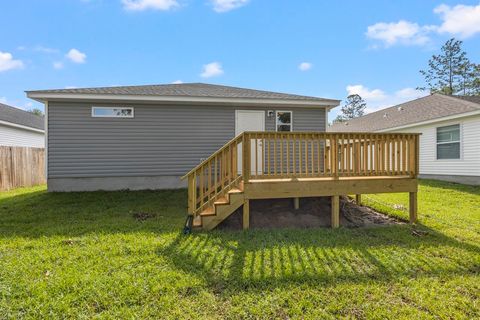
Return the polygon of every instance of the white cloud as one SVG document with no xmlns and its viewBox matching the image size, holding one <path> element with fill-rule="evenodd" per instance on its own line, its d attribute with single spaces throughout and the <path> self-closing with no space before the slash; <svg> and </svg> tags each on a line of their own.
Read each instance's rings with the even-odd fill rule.
<svg viewBox="0 0 480 320">
<path fill-rule="evenodd" d="M 416 89 L 409 87 L 401 89 L 389 94 L 384 91 L 380 89 L 375 89 L 371 90 L 364 86 L 360 84 L 358 85 L 350 85 L 346 87 L 347 95 L 354 94 L 358 94 L 365 100 L 367 104 L 366 113 L 370 113 L 385 108 L 399 104 L 419 98 L 428 95 L 428 92 L 416 90 Z"/>
<path fill-rule="evenodd" d="M 241 7 L 245 5 L 250 1 L 248 0 L 211 0 L 213 7 L 214 11 L 221 13 L 236 9 Z"/>
<path fill-rule="evenodd" d="M 208 78 L 222 75 L 224 72 L 222 68 L 222 65 L 218 62 L 213 62 L 203 66 L 203 72 L 199 75 L 204 78 Z"/>
<path fill-rule="evenodd" d="M 76 86 L 65 86 L 65 89 L 75 89 L 79 87 Z"/>
<path fill-rule="evenodd" d="M 72 49 L 70 49 L 66 56 L 69 59 L 73 62 L 76 63 L 85 63 L 86 61 L 86 54 L 81 52 L 78 50 L 74 48 Z"/>
<path fill-rule="evenodd" d="M 55 61 L 57 62 L 53 62 L 53 68 L 58 70 L 63 68 L 64 66 L 63 62 L 59 61 Z"/>
<path fill-rule="evenodd" d="M 459 36 L 463 38 L 467 38 L 472 36 L 475 34 L 480 32 L 480 3 L 476 6 L 461 5 L 457 5 L 453 7 L 443 4 L 434 9 L 434 12 L 440 15 L 443 22 L 437 30 L 441 33 L 447 33 Z"/>
<path fill-rule="evenodd" d="M 357 94 L 359 95 L 366 100 L 370 100 L 377 101 L 385 99 L 386 95 L 383 91 L 379 89 L 375 89 L 371 90 L 368 88 L 360 84 L 356 85 L 348 85 L 346 88 L 348 95 Z"/>
<path fill-rule="evenodd" d="M 15 60 L 12 55 L 11 53 L 5 52 L 0 51 L 0 72 L 7 71 L 7 70 L 20 69 L 24 67 L 23 61 L 19 60 Z"/>
<path fill-rule="evenodd" d="M 417 23 L 401 20 L 395 23 L 386 23 L 382 22 L 372 25 L 367 28 L 366 36 L 370 39 L 380 41 L 386 48 L 397 44 L 412 45 L 423 45 L 431 41 L 427 34 L 436 28 L 433 26 L 419 26 Z"/>
<path fill-rule="evenodd" d="M 477 6 L 461 5 L 451 6 L 443 4 L 438 6 L 434 9 L 434 13 L 438 14 L 443 22 L 439 25 L 426 25 L 422 26 L 417 23 L 403 20 L 389 23 L 382 22 L 372 25 L 367 28 L 366 36 L 371 39 L 380 42 L 384 47 L 388 47 L 399 44 L 406 45 L 424 45 L 430 43 L 430 36 L 434 33 L 441 34 L 445 33 L 463 38 L 468 38 L 480 32 L 480 2 Z M 372 47 L 378 47 L 377 44 Z"/>
<path fill-rule="evenodd" d="M 7 104 L 7 100 L 6 97 L 0 97 L 0 103 Z"/>
<path fill-rule="evenodd" d="M 181 80 L 175 80 L 177 81 L 173 81 L 172 84 L 181 84 L 184 82 Z"/>
<path fill-rule="evenodd" d="M 303 71 L 307 71 L 311 69 L 313 67 L 312 63 L 307 62 L 303 62 L 301 63 L 300 63 L 298 67 L 299 69 L 299 70 Z"/>
<path fill-rule="evenodd" d="M 123 6 L 125 10 L 132 11 L 141 11 L 149 9 L 156 10 L 167 11 L 179 6 L 178 0 L 122 0 Z"/>
<path fill-rule="evenodd" d="M 33 50 L 35 51 L 44 53 L 49 54 L 58 53 L 59 51 L 58 49 L 52 48 L 41 46 L 36 46 Z"/>
</svg>

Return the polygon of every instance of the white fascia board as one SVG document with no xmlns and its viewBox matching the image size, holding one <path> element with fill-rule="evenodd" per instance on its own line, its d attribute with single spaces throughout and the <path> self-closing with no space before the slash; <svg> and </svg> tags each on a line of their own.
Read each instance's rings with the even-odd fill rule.
<svg viewBox="0 0 480 320">
<path fill-rule="evenodd" d="M 3 125 L 18 128 L 22 129 L 36 132 L 44 134 L 44 130 L 34 128 L 22 125 L 9 122 L 1 120 L 0 119 L 0 124 Z"/>
<path fill-rule="evenodd" d="M 241 104 L 248 105 L 263 105 L 274 106 L 278 105 L 285 106 L 310 107 L 319 107 L 331 109 L 339 105 L 340 101 L 327 99 L 324 101 L 312 101 L 306 100 L 302 101 L 298 100 L 274 99 L 231 98 L 205 97 L 163 96 L 135 95 L 94 94 L 82 94 L 60 93 L 45 93 L 27 92 L 27 97 L 40 102 L 60 100 L 68 100 L 107 101 L 139 102 L 174 103 L 191 103 L 208 104 L 231 105 L 237 105 Z"/>
<path fill-rule="evenodd" d="M 433 119 L 421 122 L 414 123 L 402 126 L 395 127 L 374 131 L 377 132 L 386 132 L 395 131 L 403 129 L 415 127 L 434 123 L 446 121 L 470 116 L 479 115 L 480 115 L 480 110 L 476 111 L 474 111 L 450 116 Z"/>
</svg>

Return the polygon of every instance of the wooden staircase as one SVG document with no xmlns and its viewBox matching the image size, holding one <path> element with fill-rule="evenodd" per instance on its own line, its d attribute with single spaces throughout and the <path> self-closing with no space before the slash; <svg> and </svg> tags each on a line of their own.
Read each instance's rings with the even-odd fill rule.
<svg viewBox="0 0 480 320">
<path fill-rule="evenodd" d="M 193 218 L 192 227 L 198 229 L 211 230 L 228 217 L 244 203 L 244 192 L 243 177 L 238 165 L 238 152 L 242 145 L 244 138 L 243 133 L 233 139 L 185 175 L 182 179 L 188 178 L 188 212 Z"/>
<path fill-rule="evenodd" d="M 214 202 L 212 206 L 208 207 L 197 215 L 193 221 L 193 228 L 200 228 L 204 230 L 212 230 L 219 224 L 223 221 L 244 204 L 244 196 L 243 187 L 241 183 L 238 188 L 234 188 L 228 191 L 225 196 L 220 198 Z"/>
</svg>

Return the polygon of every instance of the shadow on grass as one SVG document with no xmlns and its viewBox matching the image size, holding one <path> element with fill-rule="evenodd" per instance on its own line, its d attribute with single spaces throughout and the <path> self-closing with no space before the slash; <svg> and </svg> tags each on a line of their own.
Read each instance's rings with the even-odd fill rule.
<svg viewBox="0 0 480 320">
<path fill-rule="evenodd" d="M 158 249 L 158 254 L 169 259 L 175 267 L 201 278 L 214 290 L 248 288 L 252 289 L 303 283 L 325 285 L 342 282 L 388 281 L 402 277 L 423 277 L 439 275 L 471 275 L 480 273 L 480 247 L 460 242 L 429 229 L 420 227 L 429 234 L 421 237 L 412 235 L 412 226 L 402 226 L 377 227 L 362 229 L 341 229 L 337 230 L 321 229 L 260 230 L 244 232 L 219 232 L 194 234 L 188 237 L 180 235 L 173 240 Z"/>
<path fill-rule="evenodd" d="M 16 194 L 8 194 L 0 195 L 0 238 L 19 236 L 29 238 L 35 238 L 45 236 L 79 236 L 90 233 L 128 233 L 144 231 L 159 232 L 167 231 L 172 232 L 179 230 L 185 219 L 186 190 L 140 191 L 94 192 L 50 193 L 43 190 Z M 135 213 L 145 213 L 150 213 L 153 218 L 145 221 L 138 221 L 135 217 Z"/>
<path fill-rule="evenodd" d="M 421 237 L 413 236 L 409 225 L 352 229 L 307 229 L 253 230 L 246 232 L 215 231 L 208 233 L 199 233 L 188 236 L 171 236 L 181 229 L 185 216 L 186 190 L 171 190 L 167 191 L 136 191 L 67 193 L 48 193 L 41 191 L 20 194 L 0 195 L 0 238 L 18 237 L 33 238 L 48 236 L 62 236 L 71 237 L 94 233 L 128 233 L 151 232 L 163 243 L 157 250 L 157 254 L 165 259 L 177 269 L 203 279 L 215 291 L 232 291 L 244 288 L 269 288 L 292 284 L 316 283 L 326 285 L 341 282 L 389 281 L 398 278 L 444 275 L 478 275 L 480 271 L 480 250 L 478 246 L 459 241 L 424 226 L 419 226 L 427 235 Z M 140 223 L 133 216 L 135 212 L 146 212 L 155 214 L 155 218 Z"/>
</svg>

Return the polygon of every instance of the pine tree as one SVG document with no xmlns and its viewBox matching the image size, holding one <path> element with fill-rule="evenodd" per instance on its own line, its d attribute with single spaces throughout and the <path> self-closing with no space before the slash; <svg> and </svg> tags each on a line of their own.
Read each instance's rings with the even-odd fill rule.
<svg viewBox="0 0 480 320">
<path fill-rule="evenodd" d="M 428 89 L 432 93 L 438 92 L 450 95 L 457 93 L 466 94 L 468 89 L 471 84 L 471 75 L 472 65 L 467 57 L 466 53 L 462 48 L 462 42 L 453 38 L 445 43 L 441 49 L 441 54 L 432 56 L 428 63 L 428 70 L 421 70 L 420 73 L 425 77 L 426 87 L 419 87 L 418 89 L 424 90 Z"/>
<path fill-rule="evenodd" d="M 360 95 L 356 94 L 352 94 L 347 97 L 345 105 L 342 106 L 340 115 L 338 115 L 334 122 L 342 122 L 362 116 L 365 113 L 366 103 Z"/>
</svg>

